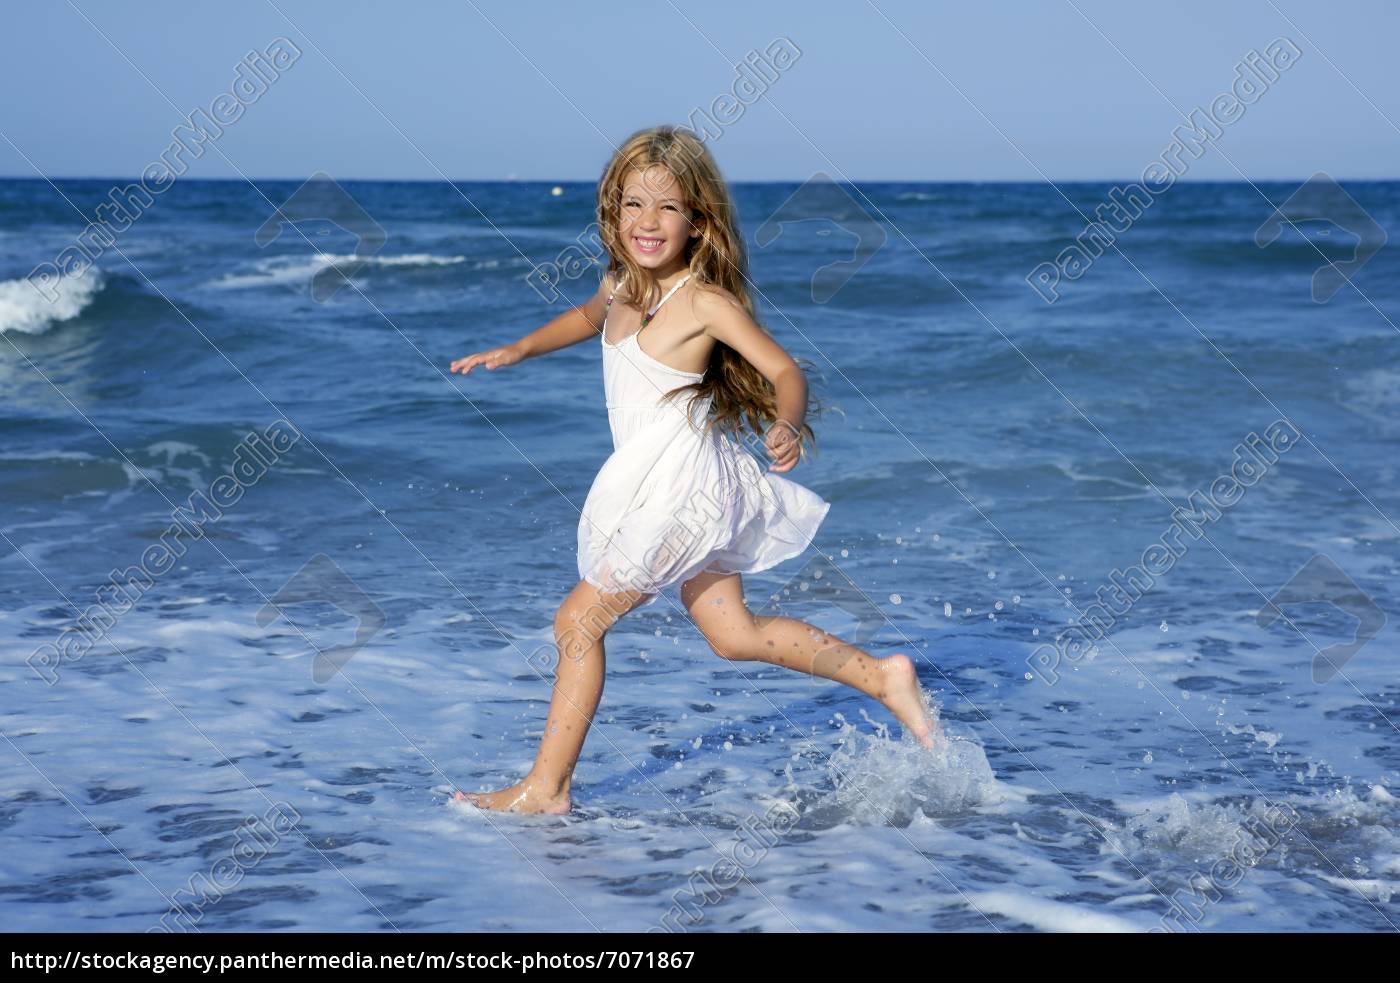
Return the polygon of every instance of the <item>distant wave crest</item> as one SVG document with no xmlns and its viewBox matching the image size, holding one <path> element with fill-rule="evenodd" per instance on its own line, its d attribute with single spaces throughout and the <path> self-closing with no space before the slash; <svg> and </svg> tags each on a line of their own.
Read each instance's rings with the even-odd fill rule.
<svg viewBox="0 0 1400 983">
<path fill-rule="evenodd" d="M 243 274 L 229 274 L 209 284 L 215 288 L 233 289 L 292 283 L 308 280 L 325 268 L 363 264 L 384 267 L 425 267 L 454 265 L 466 262 L 465 255 L 445 256 L 425 253 L 399 255 L 358 257 L 351 255 L 317 254 L 310 256 L 280 256 L 264 258 L 253 265 L 256 272 Z"/>
</svg>

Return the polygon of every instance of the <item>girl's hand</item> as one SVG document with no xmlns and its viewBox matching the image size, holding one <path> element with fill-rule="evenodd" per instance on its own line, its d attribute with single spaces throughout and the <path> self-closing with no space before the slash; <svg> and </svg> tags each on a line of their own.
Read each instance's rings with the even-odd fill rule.
<svg viewBox="0 0 1400 983">
<path fill-rule="evenodd" d="M 779 419 L 770 427 L 765 436 L 765 447 L 772 460 L 768 470 L 776 472 L 790 471 L 799 462 L 802 436 L 798 430 L 785 420 Z"/>
<path fill-rule="evenodd" d="M 450 372 L 455 373 L 460 371 L 462 375 L 467 375 L 471 369 L 478 365 L 484 365 L 489 370 L 518 363 L 523 357 L 520 351 L 513 346 L 505 346 L 473 354 L 452 362 L 450 366 Z"/>
</svg>

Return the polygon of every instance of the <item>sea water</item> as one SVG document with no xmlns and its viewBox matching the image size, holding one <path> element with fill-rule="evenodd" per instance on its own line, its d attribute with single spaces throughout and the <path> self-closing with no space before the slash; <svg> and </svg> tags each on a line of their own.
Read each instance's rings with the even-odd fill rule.
<svg viewBox="0 0 1400 983">
<path fill-rule="evenodd" d="M 808 554 L 745 579 L 752 608 L 801 618 L 881 654 L 911 655 L 949 740 L 921 750 L 876 702 L 829 681 L 713 656 L 673 592 L 609 633 L 607 687 L 563 817 L 499 816 L 451 802 L 450 791 L 509 785 L 530 768 L 550 698 L 553 612 L 574 584 L 577 511 L 610 447 L 596 342 L 465 379 L 445 373 L 450 360 L 514 340 L 591 294 L 592 188 L 585 184 L 348 183 L 344 188 L 386 235 L 376 251 L 333 222 L 256 235 L 298 182 L 180 182 L 82 271 L 41 295 L 25 277 L 69 248 L 114 182 L 0 183 L 0 642 L 1 646 L 0 911 L 9 930 L 1021 930 L 1393 930 L 1400 922 L 1400 680 L 1396 653 L 1400 548 L 1400 251 L 1383 247 L 1325 304 L 1312 297 L 1313 271 L 1354 251 L 1345 233 L 1310 224 L 1260 248 L 1254 234 L 1296 184 L 1185 184 L 1170 189 L 1048 304 L 1026 277 L 1070 245 L 1110 185 L 876 184 L 848 190 L 860 213 L 793 212 L 797 183 L 737 186 L 759 320 L 804 366 L 827 411 L 814 419 L 819 452 L 790 474 L 834 506 Z M 1400 230 L 1400 185 L 1346 185 L 1379 227 Z M 1130 569 L 1165 540 L 1173 561 L 1147 583 Z M 1132 601 L 1091 635 L 1082 627 L 1096 600 Z M 1224 485 L 1242 452 L 1254 462 L 1249 485 Z M 767 218 L 793 215 L 776 237 L 754 238 Z M 1203 516 L 1183 533 L 1175 509 Z"/>
</svg>

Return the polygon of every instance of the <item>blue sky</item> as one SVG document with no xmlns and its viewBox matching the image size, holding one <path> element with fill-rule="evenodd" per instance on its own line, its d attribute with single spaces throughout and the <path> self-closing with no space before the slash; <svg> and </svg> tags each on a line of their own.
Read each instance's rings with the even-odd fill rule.
<svg viewBox="0 0 1400 983">
<path fill-rule="evenodd" d="M 644 125 L 684 121 L 734 88 L 737 62 L 784 37 L 801 53 L 710 144 L 730 180 L 802 180 L 819 170 L 852 180 L 1053 180 L 1135 178 L 1170 142 L 1181 117 L 1231 88 L 1240 59 L 1283 36 L 1297 44 L 1302 56 L 1233 121 L 1184 179 L 1296 179 L 1322 169 L 1341 179 L 1400 177 L 1400 89 L 1390 71 L 1400 26 L 1400 4 L 1378 2 L 1259 0 L 1134 4 L 1081 0 L 968 4 L 882 0 L 830 4 L 671 0 L 611 4 L 468 2 L 349 3 L 314 0 L 250 0 L 236 5 L 50 0 L 6 5 L 7 49 L 0 71 L 7 95 L 0 125 L 0 176 L 131 177 L 161 154 L 184 115 L 229 91 L 240 59 L 284 35 L 302 55 L 218 140 L 231 165 L 212 152 L 190 162 L 189 177 L 303 178 L 320 169 L 337 178 L 596 180 L 613 144 Z"/>
</svg>

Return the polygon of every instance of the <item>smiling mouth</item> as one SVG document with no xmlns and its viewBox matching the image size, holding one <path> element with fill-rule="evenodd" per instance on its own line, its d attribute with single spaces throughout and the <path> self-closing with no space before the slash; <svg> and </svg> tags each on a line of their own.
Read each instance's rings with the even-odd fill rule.
<svg viewBox="0 0 1400 983">
<path fill-rule="evenodd" d="M 646 253 L 653 253 L 659 251 L 666 240 L 658 238 L 647 238 L 634 236 L 633 241 L 639 251 Z"/>
</svg>

